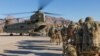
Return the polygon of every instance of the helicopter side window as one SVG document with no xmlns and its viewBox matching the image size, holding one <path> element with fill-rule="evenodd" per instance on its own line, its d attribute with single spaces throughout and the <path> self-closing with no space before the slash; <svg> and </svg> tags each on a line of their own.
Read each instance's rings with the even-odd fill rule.
<svg viewBox="0 0 100 56">
<path fill-rule="evenodd" d="M 27 25 L 30 25 L 32 23 L 27 23 Z"/>
<path fill-rule="evenodd" d="M 6 29 L 9 27 L 5 26 L 5 30 Z"/>
</svg>

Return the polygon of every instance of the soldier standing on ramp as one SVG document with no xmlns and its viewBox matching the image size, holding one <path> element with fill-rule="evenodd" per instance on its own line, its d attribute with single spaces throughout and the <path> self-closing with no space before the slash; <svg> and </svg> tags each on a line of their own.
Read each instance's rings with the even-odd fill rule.
<svg viewBox="0 0 100 56">
<path fill-rule="evenodd" d="M 86 17 L 85 21 L 83 25 L 83 40 L 82 47 L 82 51 L 86 52 L 97 51 L 99 50 L 99 43 L 98 39 L 99 39 L 97 35 L 97 33 L 98 29 L 96 28 L 98 28 L 96 23 L 94 22 L 92 17 Z M 92 54 L 94 53 L 89 53 Z"/>
<path fill-rule="evenodd" d="M 63 56 L 65 53 L 65 47 L 67 43 L 67 26 L 65 25 L 63 25 L 63 28 L 61 30 L 62 39 L 63 45 Z"/>
<path fill-rule="evenodd" d="M 68 27 L 67 32 L 67 44 L 65 48 L 65 53 L 66 51 L 65 56 L 77 56 L 76 44 L 75 31 L 75 25 L 72 21 Z"/>
<path fill-rule="evenodd" d="M 61 26 L 59 25 L 58 24 L 55 30 L 56 37 L 55 41 L 57 45 L 61 45 L 60 44 L 62 40 L 61 31 Z"/>
<path fill-rule="evenodd" d="M 82 48 L 83 46 L 82 50 L 85 51 L 86 51 L 91 48 L 92 41 L 93 39 L 92 38 L 92 34 L 90 33 L 92 33 L 91 29 L 92 29 L 93 22 L 93 18 L 91 17 L 86 17 L 85 21 L 83 25 L 83 43 Z"/>
<path fill-rule="evenodd" d="M 82 25 L 83 27 L 83 21 L 84 20 L 80 19 L 77 25 L 76 32 L 76 40 L 77 44 L 76 42 L 77 48 L 78 51 L 82 51 L 82 44 L 83 32 Z"/>
<path fill-rule="evenodd" d="M 56 38 L 55 31 L 55 26 L 53 24 L 49 30 L 48 36 L 50 37 L 50 43 L 54 43 L 55 41 L 55 36 Z"/>
</svg>

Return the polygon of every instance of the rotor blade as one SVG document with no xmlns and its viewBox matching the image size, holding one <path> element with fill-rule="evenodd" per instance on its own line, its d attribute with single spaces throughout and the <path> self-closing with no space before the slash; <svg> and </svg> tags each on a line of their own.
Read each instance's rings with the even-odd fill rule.
<svg viewBox="0 0 100 56">
<path fill-rule="evenodd" d="M 54 15 L 62 15 L 60 14 L 50 13 L 48 12 L 44 12 L 45 14 Z"/>
<path fill-rule="evenodd" d="M 15 17 L 18 19 L 29 18 L 32 16 L 25 16 L 23 17 Z"/>
<path fill-rule="evenodd" d="M 42 10 L 43 9 L 53 1 L 54 0 L 39 0 L 38 4 L 39 2 L 39 6 L 38 10 Z"/>
<path fill-rule="evenodd" d="M 0 15 L 12 15 L 23 14 L 31 13 L 35 13 L 35 11 L 31 11 L 33 12 L 26 12 L 18 13 L 14 13 L 2 14 Z"/>
</svg>

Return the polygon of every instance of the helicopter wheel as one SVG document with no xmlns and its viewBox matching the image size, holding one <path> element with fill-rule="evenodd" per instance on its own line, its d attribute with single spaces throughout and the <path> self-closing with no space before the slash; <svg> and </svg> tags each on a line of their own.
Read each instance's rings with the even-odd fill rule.
<svg viewBox="0 0 100 56">
<path fill-rule="evenodd" d="M 21 33 L 18 35 L 22 36 L 24 34 Z"/>
<path fill-rule="evenodd" d="M 10 35 L 11 36 L 13 36 L 12 32 Z"/>
</svg>

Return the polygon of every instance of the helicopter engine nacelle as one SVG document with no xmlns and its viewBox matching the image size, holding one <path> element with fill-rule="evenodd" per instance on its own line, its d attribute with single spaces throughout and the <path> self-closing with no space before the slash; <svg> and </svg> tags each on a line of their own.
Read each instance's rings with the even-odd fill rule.
<svg viewBox="0 0 100 56">
<path fill-rule="evenodd" d="M 45 20 L 46 22 L 44 14 L 39 11 L 38 11 L 33 15 L 32 15 L 30 19 L 31 21 L 35 26 L 35 30 L 33 31 L 38 31 L 45 28 L 46 24 Z"/>
</svg>

